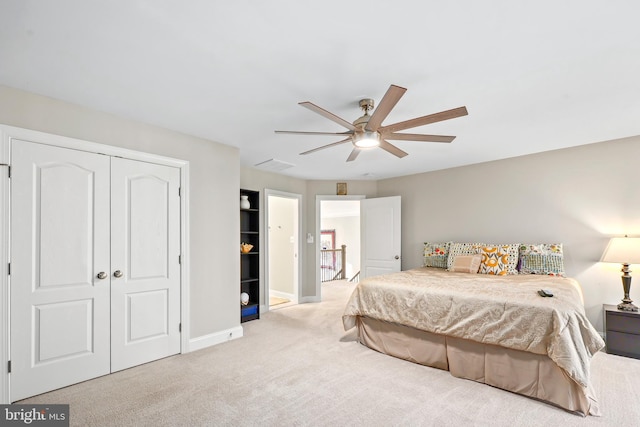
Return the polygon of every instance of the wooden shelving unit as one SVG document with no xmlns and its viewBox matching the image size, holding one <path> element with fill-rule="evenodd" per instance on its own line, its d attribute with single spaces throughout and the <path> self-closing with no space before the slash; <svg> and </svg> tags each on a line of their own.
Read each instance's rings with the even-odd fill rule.
<svg viewBox="0 0 640 427">
<path fill-rule="evenodd" d="M 240 208 L 240 243 L 248 243 L 254 246 L 249 253 L 240 253 L 240 292 L 246 292 L 249 296 L 249 303 L 246 305 L 241 305 L 241 322 L 245 322 L 251 320 L 259 319 L 260 315 L 259 301 L 260 279 L 259 275 L 260 265 L 260 229 L 259 206 L 259 192 L 250 190 L 240 189 L 240 195 L 246 195 L 250 204 L 250 209 Z"/>
</svg>

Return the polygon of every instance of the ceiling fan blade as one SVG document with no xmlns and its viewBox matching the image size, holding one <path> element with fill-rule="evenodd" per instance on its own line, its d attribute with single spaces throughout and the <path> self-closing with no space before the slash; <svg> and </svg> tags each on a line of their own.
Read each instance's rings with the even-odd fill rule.
<svg viewBox="0 0 640 427">
<path fill-rule="evenodd" d="M 347 159 L 347 162 L 350 162 L 355 160 L 359 154 L 361 150 L 360 148 L 354 147 L 354 148 Z"/>
<path fill-rule="evenodd" d="M 435 135 L 414 134 L 398 133 L 393 133 L 389 134 L 383 134 L 382 137 L 389 140 L 402 140 L 415 141 L 434 142 L 449 143 L 453 141 L 456 137 L 455 136 Z"/>
<path fill-rule="evenodd" d="M 352 131 L 355 131 L 355 126 L 351 123 L 322 108 L 310 102 L 300 102 L 299 105 L 309 109 L 338 124 Z"/>
<path fill-rule="evenodd" d="M 408 155 L 408 153 L 407 153 L 395 146 L 391 144 L 387 141 L 383 139 L 381 139 L 379 147 L 392 154 L 400 158 L 404 157 Z"/>
<path fill-rule="evenodd" d="M 300 155 L 306 155 L 323 149 L 339 145 L 348 142 L 349 142 L 353 139 L 350 137 L 343 140 L 336 142 L 323 146 L 316 148 L 300 153 Z"/>
<path fill-rule="evenodd" d="M 384 120 L 395 106 L 401 97 L 403 96 L 407 89 L 396 85 L 391 85 L 381 100 L 378 106 L 371 116 L 365 128 L 367 131 L 376 131 Z"/>
<path fill-rule="evenodd" d="M 351 135 L 355 132 L 319 132 L 297 131 L 282 131 L 276 130 L 275 133 L 280 134 L 288 134 L 309 135 Z"/>
<path fill-rule="evenodd" d="M 459 117 L 464 116 L 468 114 L 466 107 L 459 107 L 459 108 L 448 110 L 433 114 L 405 121 L 382 127 L 378 131 L 386 134 L 424 125 Z"/>
</svg>

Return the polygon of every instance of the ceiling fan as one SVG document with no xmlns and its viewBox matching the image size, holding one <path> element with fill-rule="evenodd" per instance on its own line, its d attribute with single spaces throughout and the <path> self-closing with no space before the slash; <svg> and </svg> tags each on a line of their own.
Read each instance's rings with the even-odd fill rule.
<svg viewBox="0 0 640 427">
<path fill-rule="evenodd" d="M 454 140 L 456 136 L 414 134 L 410 133 L 397 133 L 400 131 L 433 123 L 463 116 L 468 114 L 466 107 L 461 107 L 408 120 L 385 126 L 381 126 L 383 121 L 408 89 L 395 85 L 391 85 L 381 100 L 379 105 L 370 116 L 368 112 L 374 109 L 374 101 L 370 99 L 363 99 L 358 102 L 365 114 L 351 123 L 320 107 L 310 102 L 300 102 L 299 104 L 344 127 L 349 130 L 341 132 L 274 131 L 281 134 L 318 135 L 335 135 L 347 137 L 339 141 L 300 153 L 302 156 L 316 151 L 350 142 L 354 147 L 346 162 L 354 161 L 361 151 L 366 148 L 379 147 L 400 158 L 409 154 L 387 141 L 389 140 L 401 140 L 450 143 Z"/>
</svg>

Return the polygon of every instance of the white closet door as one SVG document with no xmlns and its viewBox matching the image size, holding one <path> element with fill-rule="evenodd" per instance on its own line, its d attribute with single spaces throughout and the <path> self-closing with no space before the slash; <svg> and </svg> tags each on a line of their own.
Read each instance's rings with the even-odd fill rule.
<svg viewBox="0 0 640 427">
<path fill-rule="evenodd" d="M 112 224 L 111 273 L 112 324 L 111 331 L 111 370 L 116 371 L 180 352 L 180 207 L 179 194 L 180 170 L 175 168 L 113 157 L 111 187 L 112 195 L 111 216 Z"/>
<path fill-rule="evenodd" d="M 110 289 L 109 258 L 110 221 L 109 176 L 110 158 L 102 155 L 14 140 L 11 147 L 12 166 L 11 217 L 11 400 L 17 400 L 109 373 L 109 343 Z M 97 278 L 98 272 L 106 272 L 106 279 Z"/>
</svg>

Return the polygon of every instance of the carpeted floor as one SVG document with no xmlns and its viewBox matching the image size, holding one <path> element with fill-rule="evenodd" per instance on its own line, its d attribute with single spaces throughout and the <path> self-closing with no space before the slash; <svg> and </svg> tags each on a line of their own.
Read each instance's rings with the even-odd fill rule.
<svg viewBox="0 0 640 427">
<path fill-rule="evenodd" d="M 268 312 L 259 320 L 243 324 L 245 337 L 195 352 L 168 358 L 25 400 L 24 403 L 69 403 L 71 412 L 71 425 L 76 426 L 543 426 L 640 426 L 640 361 L 601 353 L 592 360 L 592 380 L 604 414 L 600 417 L 580 417 L 544 403 L 477 383 L 452 377 L 448 372 L 414 364 L 377 353 L 355 342 L 354 331 L 343 332 L 341 321 L 342 310 L 354 285 L 343 282 L 334 282 L 323 286 L 323 303 L 296 305 Z"/>
</svg>

